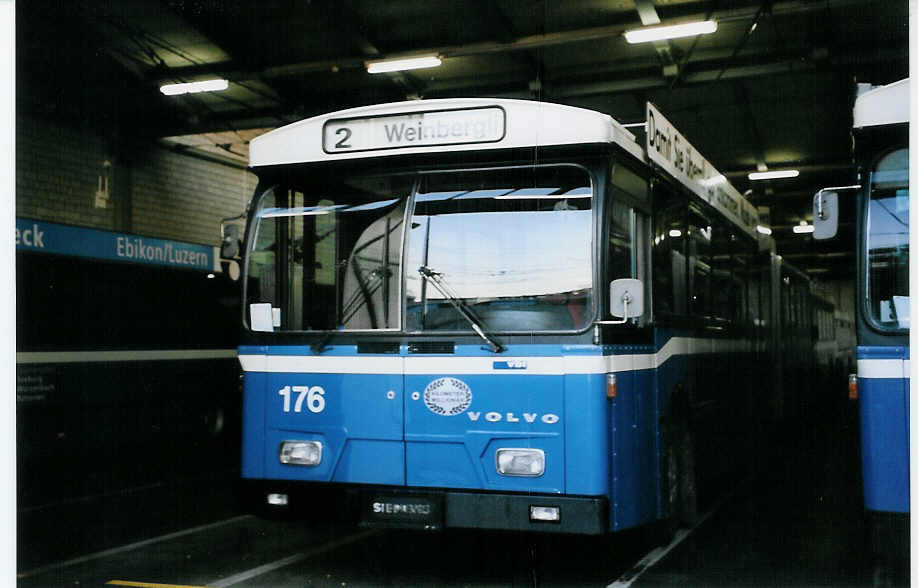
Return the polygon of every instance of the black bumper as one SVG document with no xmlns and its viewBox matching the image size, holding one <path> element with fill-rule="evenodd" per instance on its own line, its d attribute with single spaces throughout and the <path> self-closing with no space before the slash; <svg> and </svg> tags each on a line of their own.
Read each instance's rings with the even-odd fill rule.
<svg viewBox="0 0 918 588">
<path fill-rule="evenodd" d="M 608 503 L 605 497 L 483 492 L 459 490 L 307 483 L 261 480 L 243 480 L 241 488 L 244 501 L 249 510 L 267 518 L 280 519 L 332 520 L 374 527 L 436 529 L 447 528 L 466 528 L 594 535 L 606 534 L 608 527 Z M 530 509 L 537 506 L 556 507 L 560 512 L 560 521 L 530 521 Z M 268 504 L 268 494 L 285 495 L 286 505 Z"/>
</svg>

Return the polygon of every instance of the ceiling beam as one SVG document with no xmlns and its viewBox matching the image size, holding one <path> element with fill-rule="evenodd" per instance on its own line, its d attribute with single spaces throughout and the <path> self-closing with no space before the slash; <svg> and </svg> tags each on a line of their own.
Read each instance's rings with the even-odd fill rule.
<svg viewBox="0 0 918 588">
<path fill-rule="evenodd" d="M 653 0 L 635 0 L 635 4 L 641 24 L 646 27 L 659 24 L 661 21 L 654 5 Z M 675 65 L 673 54 L 674 48 L 670 40 L 659 40 L 653 42 L 654 47 L 660 61 L 663 71 L 664 76 L 670 77 L 667 73 L 669 68 Z M 671 69 L 672 76 L 676 74 L 676 68 Z"/>
<path fill-rule="evenodd" d="M 489 41 L 459 45 L 418 48 L 410 53 L 435 53 L 447 58 L 531 50 L 565 44 L 590 41 L 618 36 L 634 26 L 633 21 L 603 26 L 525 36 L 506 41 Z M 258 72 L 240 71 L 230 63 L 172 68 L 168 72 L 169 77 L 192 77 L 205 74 L 220 74 L 236 80 L 252 79 L 262 76 L 266 78 L 300 75 L 330 71 L 334 69 L 363 68 L 366 56 L 350 56 L 331 59 L 291 63 L 266 68 Z M 821 2 L 812 2 L 800 0 L 773 3 L 771 10 L 772 17 L 819 12 L 868 3 L 868 0 L 825 0 Z M 720 22 L 743 21 L 755 18 L 759 8 L 757 5 L 716 10 L 709 17 Z M 674 24 L 702 19 L 708 16 L 705 12 L 680 16 L 666 21 Z M 156 80 L 161 80 L 163 73 L 152 74 Z M 731 77 L 727 73 L 722 77 Z"/>
<path fill-rule="evenodd" d="M 681 78 L 682 84 L 695 84 L 713 82 L 724 79 L 734 80 L 744 78 L 771 75 L 811 72 L 815 69 L 811 64 L 795 59 L 788 59 L 767 63 L 732 67 L 725 72 L 718 65 L 711 69 L 699 70 L 684 74 Z M 599 82 L 579 84 L 572 84 L 558 90 L 556 94 L 564 97 L 581 96 L 667 87 L 669 82 L 661 76 L 648 76 L 643 78 L 621 79 Z"/>
</svg>

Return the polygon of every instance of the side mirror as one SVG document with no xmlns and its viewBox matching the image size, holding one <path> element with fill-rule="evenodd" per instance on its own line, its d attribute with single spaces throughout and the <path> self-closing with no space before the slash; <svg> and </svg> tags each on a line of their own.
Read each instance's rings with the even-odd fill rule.
<svg viewBox="0 0 918 588">
<path fill-rule="evenodd" d="M 838 217 L 839 213 L 838 198 L 838 193 L 834 191 L 821 190 L 815 194 L 813 201 L 813 238 L 817 240 L 823 240 L 832 238 L 836 235 L 838 227 Z"/>
<path fill-rule="evenodd" d="M 223 225 L 223 233 L 221 247 L 221 257 L 225 259 L 233 259 L 238 257 L 240 249 L 239 230 L 238 225 L 231 224 Z"/>
<path fill-rule="evenodd" d="M 610 311 L 613 317 L 622 317 L 622 321 L 616 321 L 623 323 L 630 319 L 642 316 L 644 311 L 643 307 L 644 303 L 643 283 L 640 280 L 631 278 L 625 278 L 612 281 L 610 285 Z"/>
</svg>

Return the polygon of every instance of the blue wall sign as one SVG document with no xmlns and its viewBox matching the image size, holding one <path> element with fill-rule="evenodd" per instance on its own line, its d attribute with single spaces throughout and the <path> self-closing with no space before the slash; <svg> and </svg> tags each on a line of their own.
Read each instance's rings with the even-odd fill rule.
<svg viewBox="0 0 918 588">
<path fill-rule="evenodd" d="M 219 259 L 216 254 L 216 247 L 140 236 L 17 218 L 16 222 L 15 241 L 17 250 L 44 252 L 82 257 L 210 271 L 219 271 Z"/>
</svg>

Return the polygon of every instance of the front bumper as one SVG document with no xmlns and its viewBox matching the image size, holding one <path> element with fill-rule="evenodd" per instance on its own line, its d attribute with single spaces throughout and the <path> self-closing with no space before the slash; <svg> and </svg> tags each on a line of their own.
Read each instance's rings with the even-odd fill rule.
<svg viewBox="0 0 918 588">
<path fill-rule="evenodd" d="M 486 492 L 459 490 L 380 486 L 358 486 L 342 484 L 325 484 L 245 479 L 242 486 L 243 499 L 257 514 L 278 519 L 314 519 L 333 520 L 373 527 L 436 529 L 449 528 L 465 528 L 593 535 L 602 535 L 608 531 L 608 502 L 605 497 Z M 533 506 L 558 508 L 560 513 L 559 521 L 530 520 L 530 513 Z M 286 505 L 268 504 L 268 494 L 285 495 Z"/>
</svg>

